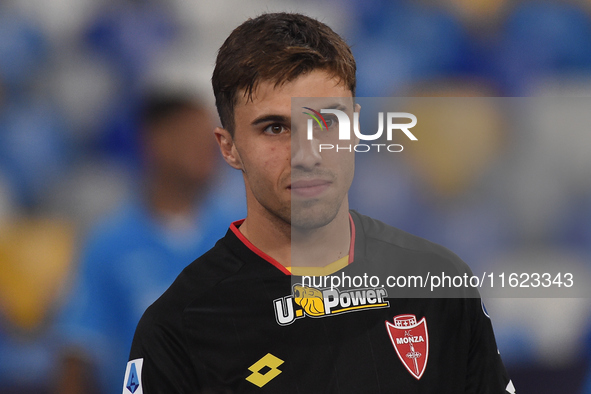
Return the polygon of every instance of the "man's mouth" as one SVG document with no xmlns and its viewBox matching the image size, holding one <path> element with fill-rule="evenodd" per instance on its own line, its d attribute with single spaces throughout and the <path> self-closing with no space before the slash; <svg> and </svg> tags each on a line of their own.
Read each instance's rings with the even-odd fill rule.
<svg viewBox="0 0 591 394">
<path fill-rule="evenodd" d="M 292 192 L 292 196 L 307 198 L 317 197 L 330 187 L 332 183 L 331 181 L 323 179 L 311 179 L 307 180 L 298 180 L 291 183 L 287 188 Z"/>
</svg>

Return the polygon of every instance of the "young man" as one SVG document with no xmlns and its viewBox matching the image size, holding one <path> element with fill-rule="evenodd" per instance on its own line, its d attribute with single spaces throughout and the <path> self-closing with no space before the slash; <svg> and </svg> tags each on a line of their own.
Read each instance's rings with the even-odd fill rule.
<svg viewBox="0 0 591 394">
<path fill-rule="evenodd" d="M 355 292 L 313 287 L 294 274 L 344 274 L 352 276 L 386 265 L 398 273 L 410 272 L 409 267 L 441 267 L 458 274 L 470 272 L 462 261 L 446 249 L 349 210 L 347 193 L 353 178 L 354 158 L 351 152 L 320 152 L 318 146 L 333 137 L 337 119 L 325 116 L 325 133 L 319 131 L 309 140 L 303 111 L 292 107 L 292 97 L 307 97 L 312 110 L 333 107 L 351 115 L 354 110 L 355 62 L 347 44 L 325 24 L 299 14 L 266 14 L 248 21 L 235 29 L 220 49 L 212 80 L 222 127 L 214 131 L 223 156 L 231 166 L 242 171 L 246 187 L 247 219 L 233 223 L 217 245 L 185 269 L 166 293 L 147 310 L 137 328 L 123 385 L 123 393 L 266 393 L 289 392 L 338 393 L 514 393 L 513 386 L 507 376 L 496 347 L 492 327 L 478 298 L 389 298 L 385 288 L 368 286 Z"/>
</svg>

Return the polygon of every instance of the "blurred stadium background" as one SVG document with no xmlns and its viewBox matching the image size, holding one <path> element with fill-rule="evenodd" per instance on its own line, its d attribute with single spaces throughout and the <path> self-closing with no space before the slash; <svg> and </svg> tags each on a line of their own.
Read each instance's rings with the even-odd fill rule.
<svg viewBox="0 0 591 394">
<path fill-rule="evenodd" d="M 300 11 L 328 23 L 351 43 L 358 63 L 358 95 L 370 97 L 404 96 L 471 97 L 586 97 L 591 95 L 591 1 L 444 0 L 282 0 L 278 1 L 198 0 L 3 0 L 0 4 L 0 393 L 21 392 L 52 393 L 61 345 L 54 339 L 53 322 L 72 285 L 80 242 L 92 223 L 126 199 L 137 188 L 140 166 L 137 149 L 138 105 L 144 91 L 153 87 L 194 89 L 214 105 L 209 82 L 217 49 L 231 30 L 245 19 L 265 11 Z M 353 208 L 449 247 L 478 271 L 486 267 L 519 267 L 523 264 L 562 264 L 572 270 L 591 271 L 591 120 L 588 113 L 571 110 L 567 100 L 556 100 L 564 117 L 556 117 L 545 103 L 519 118 L 521 124 L 504 125 L 485 100 L 475 113 L 489 127 L 472 138 L 460 127 L 421 149 L 395 158 L 373 157 L 360 159 L 351 197 Z M 590 357 L 591 304 L 589 299 L 487 299 L 501 352 L 519 393 L 574 393 L 583 392 Z M 239 175 L 219 172 L 230 191 L 243 189 Z"/>
</svg>

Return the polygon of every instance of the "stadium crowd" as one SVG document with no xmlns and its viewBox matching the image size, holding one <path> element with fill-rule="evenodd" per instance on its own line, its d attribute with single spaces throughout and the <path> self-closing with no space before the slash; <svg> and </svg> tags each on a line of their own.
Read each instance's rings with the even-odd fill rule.
<svg viewBox="0 0 591 394">
<path fill-rule="evenodd" d="M 398 154 L 358 155 L 356 179 L 351 190 L 351 207 L 397 227 L 451 248 L 476 271 L 537 268 L 555 264 L 577 273 L 577 281 L 591 280 L 591 169 L 589 114 L 584 109 L 591 94 L 591 1 L 452 0 L 361 0 L 201 1 L 129 0 L 73 1 L 7 0 L 0 3 L 0 393 L 77 392 L 63 380 L 73 382 L 75 374 L 97 394 L 120 389 L 124 371 L 132 328 L 122 328 L 121 338 L 112 332 L 125 316 L 131 326 L 158 294 L 120 294 L 121 289 L 151 283 L 149 276 L 138 278 L 118 269 L 117 259 L 128 253 L 127 261 L 145 265 L 162 282 L 152 289 L 162 291 L 182 267 L 163 274 L 147 256 L 190 262 L 224 233 L 230 222 L 244 216 L 241 174 L 227 170 L 216 153 L 197 163 L 173 161 L 156 137 L 146 144 L 146 105 L 153 96 L 195 98 L 209 117 L 215 113 L 210 83 L 215 51 L 223 39 L 240 21 L 264 11 L 299 11 L 323 20 L 344 36 L 352 46 L 358 67 L 358 97 L 453 97 L 449 108 L 418 109 L 467 116 L 460 98 L 470 97 L 472 121 L 485 125 L 477 134 L 461 123 L 427 139 L 428 123 L 421 128 L 424 144 Z M 590 392 L 591 299 L 531 298 L 512 299 L 496 298 L 485 301 L 494 321 L 500 351 L 519 393 Z M 156 160 L 165 170 L 178 172 L 192 165 L 207 169 L 207 174 L 187 173 L 187 179 L 207 178 L 202 191 L 194 193 L 195 209 L 141 210 L 146 184 L 155 176 Z M 192 105 L 172 99 L 151 110 L 165 112 L 166 129 L 192 127 L 186 109 Z M 164 190 L 172 186 L 163 182 L 154 187 Z M 118 241 L 139 238 L 133 245 Z"/>
</svg>

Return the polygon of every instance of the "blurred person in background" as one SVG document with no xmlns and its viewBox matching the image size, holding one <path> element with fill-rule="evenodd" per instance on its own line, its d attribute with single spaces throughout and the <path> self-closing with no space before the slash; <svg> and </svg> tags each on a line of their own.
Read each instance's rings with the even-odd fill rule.
<svg viewBox="0 0 591 394">
<path fill-rule="evenodd" d="M 225 232 L 232 218 L 240 214 L 240 206 L 228 202 L 223 193 L 215 188 L 217 152 L 212 134 L 213 124 L 210 110 L 190 95 L 153 93 L 147 96 L 142 109 L 139 141 L 144 167 L 143 187 L 137 196 L 95 226 L 81 251 L 77 276 L 59 326 L 60 334 L 64 339 L 62 365 L 58 386 L 59 393 L 114 392 L 120 389 L 120 378 L 123 373 L 135 327 L 144 310 L 167 288 L 186 265 L 213 245 Z"/>
</svg>

